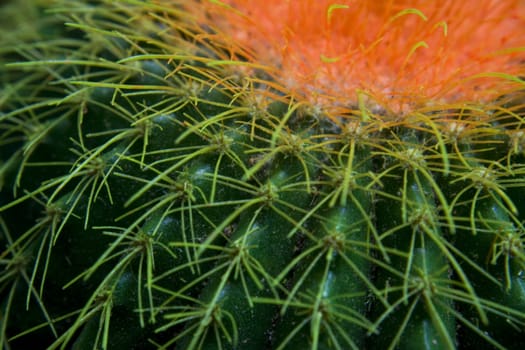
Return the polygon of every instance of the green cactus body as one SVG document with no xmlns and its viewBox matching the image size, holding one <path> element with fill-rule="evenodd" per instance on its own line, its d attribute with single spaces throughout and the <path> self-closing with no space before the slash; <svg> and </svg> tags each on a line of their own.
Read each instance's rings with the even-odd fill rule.
<svg viewBox="0 0 525 350">
<path fill-rule="evenodd" d="M 7 14 L 28 7 L 26 17 L 13 17 L 17 28 L 1 29 L 13 34 L 0 39 L 0 237 L 2 249 L 0 341 L 5 349 L 22 349 L 36 343 L 49 349 L 519 349 L 525 346 L 525 252 L 524 248 L 525 192 L 523 81 L 515 74 L 499 74 L 497 78 L 515 85 L 490 102 L 430 104 L 411 112 L 374 106 L 361 95 L 348 106 L 325 96 L 321 105 L 282 83 L 275 68 L 254 59 L 254 50 L 215 35 L 221 20 L 203 25 L 198 15 L 182 2 L 148 1 L 56 1 L 51 6 L 45 1 L 13 1 L 0 7 Z M 423 16 L 421 11 L 406 7 L 393 21 L 406 15 Z M 343 3 L 329 6 L 328 17 L 346 8 Z M 221 7 L 231 12 L 238 1 L 226 1 Z M 29 20 L 40 30 L 28 31 Z M 523 75 L 523 61 L 515 63 Z M 336 63 L 325 56 L 322 64 Z M 211 8 L 196 0 L 193 5 Z"/>
</svg>

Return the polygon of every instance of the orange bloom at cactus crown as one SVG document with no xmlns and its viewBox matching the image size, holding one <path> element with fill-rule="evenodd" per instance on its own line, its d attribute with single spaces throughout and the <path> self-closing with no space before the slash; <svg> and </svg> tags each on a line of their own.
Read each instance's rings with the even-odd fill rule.
<svg viewBox="0 0 525 350">
<path fill-rule="evenodd" d="M 482 102 L 524 87 L 523 82 L 513 78 L 525 75 L 525 0 L 422 0 L 416 1 L 398 0 L 202 0 L 194 8 L 205 6 L 206 19 L 220 35 L 250 52 L 249 61 L 278 69 L 274 78 L 291 91 L 345 105 L 355 104 L 361 94 L 381 105 L 395 111 L 420 107 L 428 103 Z"/>
</svg>

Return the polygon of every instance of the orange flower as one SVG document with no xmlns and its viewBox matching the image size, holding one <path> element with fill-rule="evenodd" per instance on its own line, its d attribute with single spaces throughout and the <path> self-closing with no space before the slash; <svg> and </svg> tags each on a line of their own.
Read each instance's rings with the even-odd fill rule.
<svg viewBox="0 0 525 350">
<path fill-rule="evenodd" d="M 431 102 L 486 101 L 518 87 L 507 76 L 525 75 L 525 0 L 445 0 L 441 1 L 423 0 L 236 0 L 210 1 L 204 0 L 190 7 L 196 12 L 202 11 L 202 5 L 206 6 L 206 17 L 200 17 L 208 24 L 212 23 L 219 35 L 252 52 L 250 59 L 257 63 L 279 68 L 275 78 L 289 90 L 299 92 L 306 96 L 324 96 L 341 105 L 354 106 L 361 95 L 370 97 L 378 104 L 396 111 L 416 108 Z"/>
</svg>

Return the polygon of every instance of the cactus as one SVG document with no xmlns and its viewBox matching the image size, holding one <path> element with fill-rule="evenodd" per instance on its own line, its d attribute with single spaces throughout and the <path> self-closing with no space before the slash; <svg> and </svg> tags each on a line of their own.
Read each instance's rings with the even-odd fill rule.
<svg viewBox="0 0 525 350">
<path fill-rule="evenodd" d="M 524 118 L 525 6 L 522 1 L 442 2 L 439 7 L 424 1 L 248 1 L 30 0 L 0 3 L 3 36 L 0 40 L 0 234 L 2 249 L 0 340 L 5 349 L 23 349 L 36 344 L 48 349 L 518 349 L 525 347 L 525 260 L 524 239 L 525 201 Z"/>
</svg>

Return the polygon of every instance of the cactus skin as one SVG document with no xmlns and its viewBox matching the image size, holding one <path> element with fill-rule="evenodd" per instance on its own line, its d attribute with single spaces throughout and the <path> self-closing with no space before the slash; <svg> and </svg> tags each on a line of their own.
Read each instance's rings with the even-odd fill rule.
<svg viewBox="0 0 525 350">
<path fill-rule="evenodd" d="M 3 93 L 0 102 L 0 226 L 2 249 L 0 342 L 5 349 L 20 349 L 36 343 L 51 349 L 387 349 L 522 349 L 525 345 L 524 225 L 525 216 L 524 97 L 520 89 L 489 104 L 440 105 L 399 118 L 384 118 L 354 106 L 339 118 L 329 117 L 269 79 L 265 68 L 255 67 L 246 75 L 240 65 L 217 64 L 229 59 L 228 46 L 201 38 L 206 34 L 173 3 L 93 1 L 57 1 L 46 10 L 46 0 L 28 6 L 39 14 L 38 33 L 10 30 L 14 35 L 0 39 L 0 75 Z"/>
</svg>

